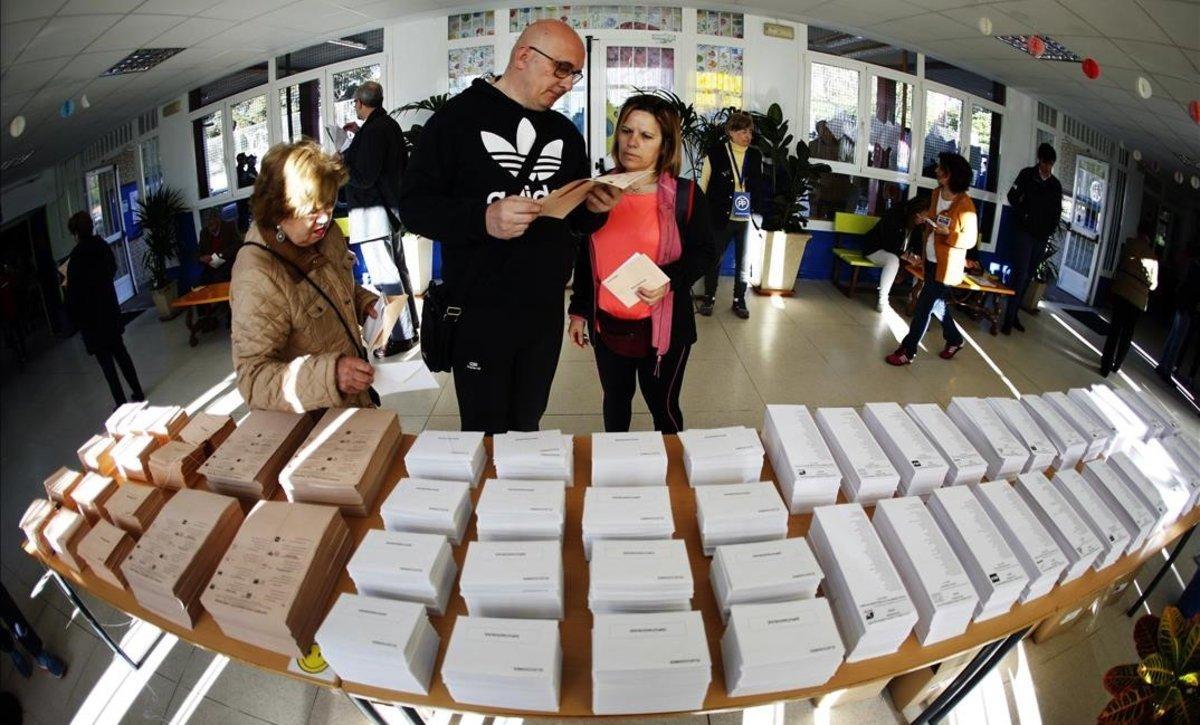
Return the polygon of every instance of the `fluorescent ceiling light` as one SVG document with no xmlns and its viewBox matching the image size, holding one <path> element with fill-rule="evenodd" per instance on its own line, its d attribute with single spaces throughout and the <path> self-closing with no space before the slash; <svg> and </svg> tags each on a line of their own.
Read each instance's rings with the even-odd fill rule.
<svg viewBox="0 0 1200 725">
<path fill-rule="evenodd" d="M 171 57 L 183 51 L 185 48 L 142 48 L 134 51 L 101 74 L 102 77 L 133 73 L 145 72 L 155 67 Z"/>
<path fill-rule="evenodd" d="M 366 44 L 355 41 L 340 39 L 333 39 L 325 41 L 326 43 L 358 50 L 365 50 L 369 47 Z"/>
</svg>

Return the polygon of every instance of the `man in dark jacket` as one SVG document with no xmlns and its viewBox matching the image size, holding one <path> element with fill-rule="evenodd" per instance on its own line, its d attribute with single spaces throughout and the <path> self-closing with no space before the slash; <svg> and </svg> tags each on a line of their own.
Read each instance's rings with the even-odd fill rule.
<svg viewBox="0 0 1200 725">
<path fill-rule="evenodd" d="M 1037 164 L 1021 170 L 1007 194 L 1018 229 L 1013 244 L 1011 282 L 1016 295 L 1009 297 L 1001 332 L 1008 335 L 1014 327 L 1023 333 L 1025 329 L 1018 318 L 1018 312 L 1037 267 L 1043 260 L 1049 236 L 1055 231 L 1061 215 L 1062 189 L 1060 181 L 1052 172 L 1057 153 L 1049 143 L 1042 143 L 1037 149 Z"/>
<path fill-rule="evenodd" d="M 356 272 L 359 282 L 387 295 L 408 294 L 408 306 L 397 322 L 383 351 L 385 356 L 410 350 L 417 342 L 417 316 L 413 291 L 404 255 L 399 210 L 400 181 L 407 165 L 408 151 L 400 126 L 383 108 L 383 89 L 379 83 L 368 81 L 358 86 L 354 94 L 355 110 L 362 123 L 346 124 L 346 130 L 355 132 L 354 139 L 342 155 L 349 174 L 345 197 L 350 211 L 350 243 L 356 255 Z"/>
</svg>

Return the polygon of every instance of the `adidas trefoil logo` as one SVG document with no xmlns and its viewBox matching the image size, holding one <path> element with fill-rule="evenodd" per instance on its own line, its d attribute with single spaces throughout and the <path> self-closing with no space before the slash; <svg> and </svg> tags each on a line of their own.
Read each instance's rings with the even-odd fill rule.
<svg viewBox="0 0 1200 725">
<path fill-rule="evenodd" d="M 486 131 L 480 131 L 483 144 L 490 155 L 497 163 L 514 177 L 518 176 L 537 139 L 536 132 L 528 118 L 522 118 L 517 129 L 515 146 L 506 139 L 496 134 Z M 557 139 L 546 144 L 532 166 L 529 180 L 537 182 L 549 179 L 560 169 L 562 162 L 563 140 Z"/>
</svg>

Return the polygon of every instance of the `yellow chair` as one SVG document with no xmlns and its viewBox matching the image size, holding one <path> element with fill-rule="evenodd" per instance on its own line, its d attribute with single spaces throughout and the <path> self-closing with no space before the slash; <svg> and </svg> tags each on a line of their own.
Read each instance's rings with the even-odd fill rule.
<svg viewBox="0 0 1200 725">
<path fill-rule="evenodd" d="M 860 250 L 840 247 L 841 234 L 865 235 L 879 222 L 879 217 L 841 212 L 836 212 L 834 221 L 835 245 L 832 250 L 834 257 L 831 267 L 831 282 L 848 297 L 852 297 L 857 291 L 859 274 L 862 268 L 876 268 L 880 266 L 864 257 Z M 842 282 L 838 269 L 844 263 L 850 270 L 850 278 L 848 284 Z"/>
</svg>

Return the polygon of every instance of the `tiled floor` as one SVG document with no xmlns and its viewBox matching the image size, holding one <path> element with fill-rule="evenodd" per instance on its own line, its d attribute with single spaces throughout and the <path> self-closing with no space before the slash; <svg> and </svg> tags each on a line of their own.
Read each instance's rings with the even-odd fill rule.
<svg viewBox="0 0 1200 725">
<path fill-rule="evenodd" d="M 0 578 L 18 598 L 48 645 L 72 665 L 66 679 L 57 682 L 40 672 L 25 682 L 7 661 L 0 665 L 0 686 L 19 695 L 29 723 L 103 722 L 348 723 L 363 720 L 348 701 L 330 692 L 263 673 L 167 637 L 150 652 L 147 665 L 135 673 L 112 655 L 50 583 L 34 599 L 24 600 L 43 572 L 19 551 L 17 520 L 50 469 L 74 460 L 74 451 L 111 409 L 111 400 L 98 368 L 76 338 L 36 355 L 23 373 L 8 372 L 0 388 Z M 802 282 L 794 299 L 752 298 L 750 321 L 736 320 L 723 297 L 713 319 L 699 318 L 700 340 L 690 361 L 682 397 L 687 426 L 759 425 L 766 402 L 801 402 L 810 405 L 854 405 L 877 400 L 947 402 L 954 395 L 1007 395 L 1085 385 L 1102 380 L 1095 371 L 1101 339 L 1054 308 L 1025 319 L 1030 332 L 992 338 L 979 323 L 964 328 L 975 344 L 948 363 L 927 352 L 910 368 L 890 368 L 881 361 L 906 331 L 906 321 L 895 313 L 876 314 L 865 296 L 849 301 L 826 282 Z M 1132 660 L 1131 622 L 1113 605 L 1064 634 L 1039 646 L 1027 641 L 954 714 L 959 722 L 1075 723 L 1091 719 L 1106 702 L 1099 677 L 1111 665 Z M 241 400 L 233 390 L 228 339 L 206 335 L 197 348 L 188 348 L 182 318 L 161 324 L 151 312 L 132 322 L 125 337 L 152 401 L 188 403 L 227 412 L 241 412 Z M 543 426 L 580 434 L 601 430 L 600 390 L 590 353 L 566 345 Z M 902 721 L 885 696 L 820 710 L 806 703 L 705 717 L 654 720 L 661 725 L 735 725 L 739 723 L 889 723 Z M 402 415 L 405 431 L 458 427 L 454 385 L 442 374 L 443 389 L 384 400 Z M 1155 611 L 1175 598 L 1195 571 L 1196 541 L 1151 598 Z M 1112 385 L 1138 384 L 1165 398 L 1168 394 L 1135 353 Z M 131 632 L 122 615 L 99 605 L 99 617 L 144 650 L 148 628 Z M 1173 405 L 1194 436 L 1200 429 L 1195 410 L 1176 397 Z M 650 418 L 641 400 L 635 402 L 634 428 L 650 429 Z M 459 716 L 430 712 L 430 721 L 443 725 Z M 930 352 L 940 349 L 939 333 L 933 328 L 927 339 Z M 1138 579 L 1143 586 L 1155 572 L 1148 566 Z M 1162 334 L 1147 328 L 1147 339 Z"/>
</svg>

